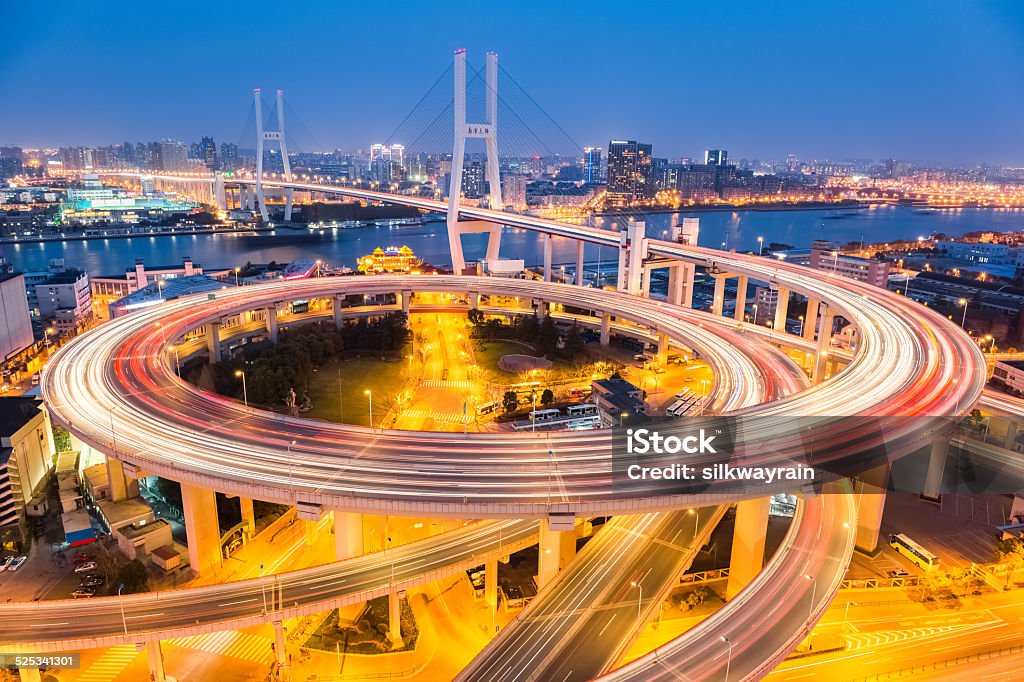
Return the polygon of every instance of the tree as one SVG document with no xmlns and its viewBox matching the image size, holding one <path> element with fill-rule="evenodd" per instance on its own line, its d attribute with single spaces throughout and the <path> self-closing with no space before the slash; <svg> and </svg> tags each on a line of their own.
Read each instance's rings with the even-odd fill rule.
<svg viewBox="0 0 1024 682">
<path fill-rule="evenodd" d="M 549 356 L 554 354 L 557 349 L 559 334 L 554 322 L 550 315 L 546 315 L 540 325 L 536 338 L 537 344 L 544 354 Z"/>
<path fill-rule="evenodd" d="M 584 343 L 577 327 L 575 324 L 568 330 L 564 340 L 564 352 L 566 356 L 572 359 L 577 359 L 584 353 Z"/>
<path fill-rule="evenodd" d="M 540 323 L 535 313 L 534 315 L 525 316 L 520 319 L 517 325 L 516 332 L 517 339 L 528 343 L 536 342 L 538 333 L 540 329 Z"/>
<path fill-rule="evenodd" d="M 62 427 L 56 424 L 52 424 L 52 429 L 56 451 L 61 452 L 70 451 L 72 448 L 70 435 L 68 431 Z"/>
<path fill-rule="evenodd" d="M 970 427 L 980 430 L 983 423 L 983 417 L 981 411 L 976 408 L 971 410 L 971 411 L 964 421 Z"/>
<path fill-rule="evenodd" d="M 467 316 L 469 322 L 475 325 L 480 325 L 483 323 L 484 317 L 483 313 L 477 308 L 473 308 L 468 311 Z"/>
<path fill-rule="evenodd" d="M 518 397 L 515 391 L 509 390 L 504 393 L 502 401 L 502 405 L 505 412 L 512 412 L 518 407 Z"/>
<path fill-rule="evenodd" d="M 554 396 L 553 391 L 549 388 L 545 388 L 541 395 L 540 399 L 540 403 L 545 406 L 548 405 L 554 401 Z"/>
<path fill-rule="evenodd" d="M 135 559 L 120 567 L 117 576 L 115 588 L 119 585 L 125 585 L 121 592 L 125 594 L 140 593 L 149 591 L 150 587 L 149 582 L 149 574 L 144 564 L 139 559 Z"/>
</svg>

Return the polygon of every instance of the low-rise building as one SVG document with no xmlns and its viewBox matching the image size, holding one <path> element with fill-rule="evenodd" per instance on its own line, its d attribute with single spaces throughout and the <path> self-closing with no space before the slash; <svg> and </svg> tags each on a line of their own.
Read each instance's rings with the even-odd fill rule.
<svg viewBox="0 0 1024 682">
<path fill-rule="evenodd" d="M 1007 390 L 1019 394 L 1024 394 L 1024 360 L 998 360 L 994 365 L 992 381 L 1002 386 Z"/>
<path fill-rule="evenodd" d="M 20 548 L 21 543 L 25 541 L 23 530 L 26 505 L 45 488 L 49 476 L 53 469 L 55 449 L 48 412 L 43 407 L 42 401 L 33 397 L 0 397 L 0 547 Z"/>
<path fill-rule="evenodd" d="M 27 300 L 27 292 L 24 276 L 20 273 L 14 273 L 8 264 L 0 256 L 0 364 L 21 354 L 35 342 Z"/>
<path fill-rule="evenodd" d="M 173 542 L 172 537 L 172 527 L 169 521 L 162 519 L 157 519 L 151 522 L 142 522 L 125 525 L 115 530 L 113 534 L 117 542 L 118 548 L 127 559 L 145 561 L 156 548 L 171 546 Z"/>
<path fill-rule="evenodd" d="M 157 305 L 167 300 L 173 300 L 180 297 L 200 293 L 211 293 L 225 289 L 234 285 L 205 275 L 193 275 L 173 279 L 159 280 L 112 302 L 107 306 L 109 317 L 112 319 L 123 316 L 137 310 Z"/>
<path fill-rule="evenodd" d="M 815 269 L 834 273 L 840 276 L 871 284 L 880 287 L 886 287 L 890 270 L 890 262 L 853 256 L 843 254 L 830 242 L 822 240 L 815 240 L 812 245 L 809 266 Z"/>
<path fill-rule="evenodd" d="M 592 396 L 596 403 L 603 422 L 609 426 L 621 424 L 624 419 L 633 414 L 642 413 L 645 408 L 645 398 L 643 390 L 623 378 L 613 377 L 611 378 L 595 380 L 591 382 Z"/>
</svg>

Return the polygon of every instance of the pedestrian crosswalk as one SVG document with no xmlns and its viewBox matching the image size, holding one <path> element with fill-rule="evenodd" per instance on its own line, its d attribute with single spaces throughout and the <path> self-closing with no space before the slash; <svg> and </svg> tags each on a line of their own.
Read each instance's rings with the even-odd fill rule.
<svg viewBox="0 0 1024 682">
<path fill-rule="evenodd" d="M 471 382 L 467 380 L 424 380 L 419 384 L 424 387 L 439 388 L 450 388 L 467 389 L 471 388 Z"/>
<path fill-rule="evenodd" d="M 849 634 L 845 636 L 849 650 L 878 647 L 915 639 L 940 635 L 977 626 L 973 625 L 955 625 L 897 630 L 887 630 L 868 633 L 861 633 Z"/>
<path fill-rule="evenodd" d="M 462 424 L 465 419 L 464 415 L 460 412 L 433 410 L 422 408 L 409 408 L 401 413 L 402 418 L 421 419 L 432 418 L 435 422 L 454 423 Z"/>
<path fill-rule="evenodd" d="M 222 655 L 254 662 L 261 662 L 269 659 L 273 654 L 271 647 L 271 640 L 251 634 L 234 631 L 223 631 L 211 633 L 166 640 L 168 644 Z"/>
<path fill-rule="evenodd" d="M 103 652 L 96 660 L 83 666 L 83 671 L 77 678 L 77 682 L 110 682 L 118 677 L 132 662 L 136 656 L 142 655 L 133 645 L 112 647 Z"/>
</svg>

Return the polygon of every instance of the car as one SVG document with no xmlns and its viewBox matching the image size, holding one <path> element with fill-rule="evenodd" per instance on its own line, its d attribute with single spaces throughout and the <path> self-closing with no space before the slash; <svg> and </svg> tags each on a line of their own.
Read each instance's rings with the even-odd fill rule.
<svg viewBox="0 0 1024 682">
<path fill-rule="evenodd" d="M 906 577 L 910 575 L 908 571 L 902 568 L 899 568 L 888 571 L 888 577 L 893 578 Z"/>
<path fill-rule="evenodd" d="M 75 567 L 74 570 L 75 573 L 83 573 L 94 570 L 98 567 L 95 562 L 85 562 Z"/>
<path fill-rule="evenodd" d="M 40 374 L 38 373 L 33 374 L 31 381 L 33 387 L 34 386 L 38 386 L 40 382 Z"/>
<path fill-rule="evenodd" d="M 74 562 L 77 564 L 95 560 L 95 554 L 91 553 L 79 553 L 74 558 Z"/>
<path fill-rule="evenodd" d="M 8 556 L 0 560 L 0 572 L 7 570 L 12 562 L 14 561 L 14 556 Z"/>
<path fill-rule="evenodd" d="M 96 590 L 90 587 L 81 587 L 70 594 L 74 598 L 86 598 L 95 596 Z"/>
<path fill-rule="evenodd" d="M 27 561 L 28 557 L 24 555 L 22 555 L 13 560 L 9 565 L 7 570 L 11 571 L 15 571 L 23 565 Z"/>
<path fill-rule="evenodd" d="M 88 575 L 80 581 L 80 585 L 84 587 L 97 587 L 104 584 L 105 580 L 102 576 L 94 575 Z"/>
</svg>

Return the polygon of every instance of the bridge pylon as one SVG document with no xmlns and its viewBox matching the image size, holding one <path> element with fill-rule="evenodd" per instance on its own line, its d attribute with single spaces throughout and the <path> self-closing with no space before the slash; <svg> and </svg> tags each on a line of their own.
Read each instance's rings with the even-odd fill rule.
<svg viewBox="0 0 1024 682">
<path fill-rule="evenodd" d="M 462 180 L 465 155 L 466 140 L 470 138 L 483 138 L 486 146 L 486 158 L 485 179 L 489 186 L 488 200 L 490 209 L 501 210 L 502 204 L 497 139 L 497 54 L 489 51 L 486 56 L 486 121 L 482 123 L 466 123 L 466 49 L 459 49 L 454 54 L 454 145 L 449 189 L 447 222 L 453 270 L 455 274 L 463 274 L 465 267 L 461 238 L 462 234 L 478 232 L 488 233 L 487 260 L 498 259 L 502 225 L 484 221 L 459 221 L 459 208 L 462 201 Z"/>
<path fill-rule="evenodd" d="M 254 91 L 254 100 L 257 142 L 256 161 L 256 184 L 255 191 L 257 204 L 264 222 L 268 222 L 268 212 L 266 206 L 263 184 L 263 167 L 264 143 L 268 141 L 277 143 L 281 155 L 285 180 L 291 183 L 292 177 L 285 136 L 285 129 L 283 103 L 283 90 L 276 90 L 276 102 L 278 131 L 268 131 L 264 129 L 262 112 L 261 89 L 257 87 Z M 285 191 L 286 202 L 284 218 L 286 222 L 291 220 L 294 191 L 290 188 Z"/>
</svg>

